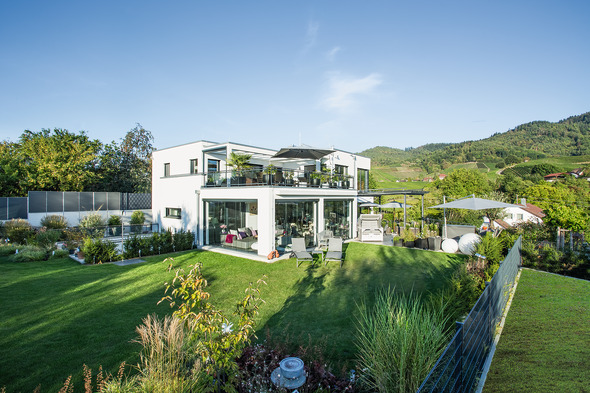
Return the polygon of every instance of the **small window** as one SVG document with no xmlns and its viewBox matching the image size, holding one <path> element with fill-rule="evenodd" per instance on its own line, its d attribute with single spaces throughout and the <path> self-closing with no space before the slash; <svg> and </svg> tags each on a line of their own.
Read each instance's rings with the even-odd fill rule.
<svg viewBox="0 0 590 393">
<path fill-rule="evenodd" d="M 166 218 L 173 218 L 180 219 L 181 217 L 181 209 L 179 208 L 166 208 Z"/>
<path fill-rule="evenodd" d="M 523 214 L 517 214 L 517 220 L 521 220 L 522 222 L 523 218 Z"/>
<path fill-rule="evenodd" d="M 170 163 L 165 163 L 164 166 L 164 177 L 169 177 L 170 175 Z"/>
<path fill-rule="evenodd" d="M 190 162 L 190 173 L 193 174 L 199 173 L 198 172 L 198 159 L 191 159 Z"/>
</svg>

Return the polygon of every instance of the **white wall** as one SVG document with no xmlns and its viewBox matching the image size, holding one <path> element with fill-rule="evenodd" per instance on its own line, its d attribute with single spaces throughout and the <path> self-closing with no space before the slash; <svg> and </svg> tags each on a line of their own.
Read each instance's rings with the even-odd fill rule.
<svg viewBox="0 0 590 393">
<path fill-rule="evenodd" d="M 531 222 L 540 224 L 543 222 L 542 219 L 530 213 L 519 207 L 512 207 L 508 208 L 505 208 L 504 211 L 506 213 L 506 217 L 502 220 L 512 226 L 525 222 Z M 519 214 L 522 214 L 522 219 L 517 218 Z"/>
</svg>

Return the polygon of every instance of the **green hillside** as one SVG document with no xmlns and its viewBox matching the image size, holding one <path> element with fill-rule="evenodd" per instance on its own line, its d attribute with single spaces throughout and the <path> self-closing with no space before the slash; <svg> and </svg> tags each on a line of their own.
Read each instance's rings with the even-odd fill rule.
<svg viewBox="0 0 590 393">
<path fill-rule="evenodd" d="M 373 166 L 380 169 L 380 176 L 388 167 L 397 169 L 386 179 L 390 181 L 408 178 L 418 178 L 439 173 L 445 173 L 461 164 L 473 163 L 482 171 L 489 173 L 490 177 L 496 176 L 496 172 L 506 166 L 512 166 L 527 162 L 537 163 L 541 160 L 561 160 L 557 157 L 574 157 L 590 155 L 590 111 L 583 114 L 567 118 L 558 122 L 535 121 L 518 126 L 504 133 L 497 133 L 485 139 L 452 144 L 429 144 L 413 149 L 403 150 L 380 146 L 363 151 L 360 154 L 371 158 Z M 565 170 L 570 167 L 589 160 L 572 160 L 572 164 L 563 166 Z"/>
</svg>

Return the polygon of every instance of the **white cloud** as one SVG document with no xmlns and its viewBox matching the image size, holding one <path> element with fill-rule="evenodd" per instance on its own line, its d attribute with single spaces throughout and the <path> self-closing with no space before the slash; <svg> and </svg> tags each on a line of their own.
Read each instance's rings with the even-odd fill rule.
<svg viewBox="0 0 590 393">
<path fill-rule="evenodd" d="M 306 42 L 304 50 L 307 51 L 313 47 L 314 46 L 315 46 L 318 33 L 319 29 L 319 23 L 315 21 L 311 20 L 308 23 L 306 35 Z"/>
<path fill-rule="evenodd" d="M 383 82 L 381 74 L 373 73 L 365 77 L 359 78 L 344 76 L 339 73 L 333 73 L 328 78 L 328 92 L 321 102 L 321 106 L 329 110 L 346 111 L 354 108 L 359 100 L 359 96 L 371 94 Z"/>
<path fill-rule="evenodd" d="M 335 57 L 335 55 L 341 50 L 341 46 L 337 46 L 333 48 L 326 54 L 326 56 L 329 61 L 333 61 Z"/>
</svg>

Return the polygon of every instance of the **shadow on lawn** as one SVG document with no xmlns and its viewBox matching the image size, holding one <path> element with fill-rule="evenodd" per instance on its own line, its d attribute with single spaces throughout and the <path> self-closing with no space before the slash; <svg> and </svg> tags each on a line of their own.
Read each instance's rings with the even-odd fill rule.
<svg viewBox="0 0 590 393">
<path fill-rule="evenodd" d="M 290 351 L 294 351 L 301 346 L 325 346 L 324 356 L 336 371 L 354 368 L 355 347 L 354 338 L 356 330 L 357 305 L 361 300 L 372 304 L 376 292 L 381 288 L 392 287 L 397 291 L 425 293 L 438 291 L 444 288 L 453 272 L 464 259 L 460 256 L 410 249 L 383 246 L 349 243 L 345 251 L 345 258 L 342 269 L 337 263 L 303 265 L 305 269 L 305 275 L 295 283 L 294 294 L 286 300 L 281 310 L 270 318 L 263 329 L 267 331 L 271 341 L 286 343 Z"/>
<path fill-rule="evenodd" d="M 64 261 L 63 266 L 50 274 L 43 274 L 26 280 L 26 285 L 3 287 L 0 291 L 6 311 L 11 315 L 18 315 L 6 321 L 6 331 L 0 339 L 1 346 L 14 351 L 3 351 L 0 361 L 0 386 L 6 385 L 8 391 L 31 391 L 40 383 L 43 391 L 58 391 L 69 374 L 74 374 L 74 384 L 79 387 L 83 385 L 82 367 L 81 360 L 96 372 L 100 364 L 108 368 L 107 372 L 116 373 L 118 365 L 123 361 L 133 364 L 138 360 L 139 345 L 131 342 L 137 336 L 135 329 L 146 315 L 146 309 L 150 309 L 159 314 L 169 313 L 169 308 L 164 305 L 155 306 L 163 294 L 162 282 L 140 283 L 133 272 L 137 269 L 147 269 L 148 274 L 155 272 L 154 267 L 138 265 L 126 266 L 88 266 L 70 265 Z M 22 301 L 18 298 L 26 298 L 27 309 L 22 311 Z M 59 316 L 48 322 L 47 316 Z"/>
</svg>

